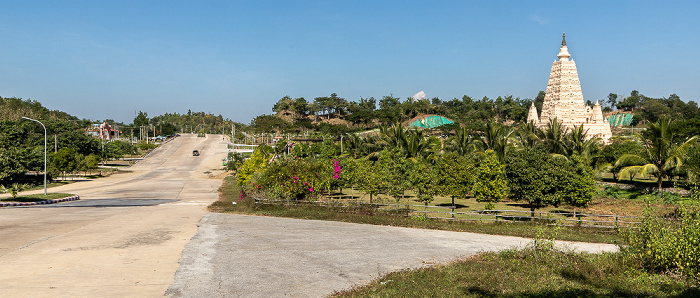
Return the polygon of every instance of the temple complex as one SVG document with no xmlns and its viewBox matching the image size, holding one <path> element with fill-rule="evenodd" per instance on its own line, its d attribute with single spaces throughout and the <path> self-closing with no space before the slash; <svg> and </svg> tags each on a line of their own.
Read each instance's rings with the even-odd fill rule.
<svg viewBox="0 0 700 298">
<path fill-rule="evenodd" d="M 579 126 L 583 125 L 587 138 L 600 137 L 607 144 L 612 136 L 610 125 L 607 120 L 603 117 L 602 109 L 598 102 L 592 107 L 586 105 L 584 100 L 576 66 L 568 51 L 564 34 L 558 58 L 558 61 L 553 62 L 540 117 L 538 115 L 537 110 L 533 103 L 529 111 L 527 121 L 533 123 L 539 128 L 546 128 L 550 120 L 556 118 L 562 125 L 562 127 L 571 130 L 575 126 Z"/>
</svg>

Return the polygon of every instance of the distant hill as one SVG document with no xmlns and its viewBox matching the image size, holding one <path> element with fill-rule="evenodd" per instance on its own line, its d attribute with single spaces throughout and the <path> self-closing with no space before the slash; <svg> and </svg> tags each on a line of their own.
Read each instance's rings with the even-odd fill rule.
<svg viewBox="0 0 700 298">
<path fill-rule="evenodd" d="M 0 97 L 0 120 L 17 120 L 23 117 L 27 117 L 35 119 L 60 120 L 78 120 L 78 118 L 62 111 L 50 110 L 43 106 L 38 101 L 29 99 L 23 100 L 20 98 L 6 98 Z"/>
</svg>

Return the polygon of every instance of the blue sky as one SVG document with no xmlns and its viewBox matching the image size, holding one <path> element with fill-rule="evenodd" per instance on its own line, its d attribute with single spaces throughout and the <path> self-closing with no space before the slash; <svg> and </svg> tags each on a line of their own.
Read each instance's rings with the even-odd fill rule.
<svg viewBox="0 0 700 298">
<path fill-rule="evenodd" d="M 62 110 L 79 117 L 97 120 L 108 119 L 132 123 L 135 111 L 146 111 L 150 117 L 168 112 L 186 113 L 188 109 L 220 114 L 235 121 L 247 123 L 258 114 L 270 114 L 272 105 L 283 96 L 312 98 L 335 93 L 349 100 L 392 95 L 404 99 L 422 90 L 427 96 L 447 100 L 468 95 L 475 98 L 511 95 L 522 98 L 533 98 L 546 87 L 550 69 L 558 51 L 562 32 L 566 32 L 568 48 L 578 68 L 585 100 L 605 99 L 610 92 L 626 94 L 635 89 L 650 97 L 667 97 L 674 92 L 684 100 L 700 101 L 700 63 L 696 53 L 700 50 L 700 2 L 694 1 L 253 1 L 0 1 L 0 96 L 39 100 L 47 108 Z"/>
</svg>

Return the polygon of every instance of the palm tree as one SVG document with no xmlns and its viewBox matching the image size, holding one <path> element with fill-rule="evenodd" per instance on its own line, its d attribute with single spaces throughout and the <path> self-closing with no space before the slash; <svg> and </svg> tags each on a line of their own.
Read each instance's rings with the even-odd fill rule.
<svg viewBox="0 0 700 298">
<path fill-rule="evenodd" d="M 554 118 L 549 120 L 546 128 L 539 130 L 540 138 L 547 151 L 551 154 L 555 154 L 565 156 L 567 155 L 568 150 L 566 142 L 566 134 L 568 133 L 568 129 L 566 127 L 562 127 L 561 123 L 556 119 L 558 118 Z"/>
<path fill-rule="evenodd" d="M 486 129 L 482 138 L 476 140 L 476 141 L 484 152 L 490 150 L 494 151 L 500 163 L 503 162 L 507 151 L 510 146 L 509 141 L 514 131 L 511 128 L 495 122 L 488 122 L 486 125 Z"/>
<path fill-rule="evenodd" d="M 18 194 L 23 191 L 29 188 L 29 184 L 24 184 L 14 183 L 9 187 L 7 187 L 3 185 L 0 185 L 0 192 L 5 193 L 10 193 L 11 196 L 13 200 L 15 200 Z"/>
<path fill-rule="evenodd" d="M 411 133 L 407 135 L 404 148 L 403 148 L 402 152 L 406 158 L 410 159 L 414 159 L 417 157 L 422 155 L 428 151 L 429 147 L 429 143 L 425 141 L 425 138 L 422 131 L 414 129 Z"/>
<path fill-rule="evenodd" d="M 532 149 L 538 144 L 542 142 L 537 135 L 538 131 L 536 126 L 532 122 L 528 122 L 523 125 L 516 131 L 516 135 L 518 144 L 521 148 Z"/>
<path fill-rule="evenodd" d="M 351 156 L 356 159 L 360 156 L 362 155 L 364 141 L 361 137 L 356 134 L 348 134 L 348 135 L 345 142 L 344 141 L 345 147 L 345 151 Z"/>
<path fill-rule="evenodd" d="M 588 130 L 584 130 L 583 125 L 579 126 L 574 126 L 570 134 L 567 135 L 567 143 L 566 147 L 568 150 L 568 156 L 575 154 L 580 156 L 586 163 L 586 164 L 590 165 L 592 158 L 591 154 L 601 140 L 599 137 L 594 137 L 587 139 L 586 137 Z"/>
<path fill-rule="evenodd" d="M 462 127 L 464 128 L 458 129 L 454 137 L 449 139 L 447 146 L 448 151 L 454 152 L 461 156 L 466 156 L 471 153 L 475 151 L 474 141 L 469 131 L 466 127 Z"/>
<path fill-rule="evenodd" d="M 693 142 L 698 139 L 697 135 L 690 138 L 681 144 L 675 144 L 673 140 L 674 136 L 670 129 L 672 121 L 670 118 L 661 118 L 657 122 L 648 124 L 646 138 L 640 134 L 636 134 L 639 139 L 643 141 L 645 151 L 638 155 L 632 154 L 627 154 L 623 155 L 616 161 L 615 165 L 624 167 L 620 172 L 618 179 L 627 176 L 638 174 L 645 176 L 651 174 L 657 177 L 658 190 L 662 192 L 662 183 L 664 178 L 668 178 L 678 170 L 682 164 L 686 151 Z"/>
<path fill-rule="evenodd" d="M 380 131 L 382 136 L 381 141 L 384 147 L 391 148 L 396 148 L 401 149 L 405 147 L 406 139 L 406 131 L 398 122 L 390 127 L 383 127 L 385 126 L 380 127 Z"/>
</svg>

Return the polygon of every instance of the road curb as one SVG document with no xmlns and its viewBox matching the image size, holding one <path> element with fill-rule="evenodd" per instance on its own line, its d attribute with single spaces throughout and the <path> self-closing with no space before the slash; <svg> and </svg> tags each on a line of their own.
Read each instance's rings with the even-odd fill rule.
<svg viewBox="0 0 700 298">
<path fill-rule="evenodd" d="M 0 207 L 24 206 L 43 205 L 47 204 L 51 204 L 68 201 L 75 201 L 80 199 L 79 195 L 58 199 L 48 200 L 36 202 L 18 202 L 4 203 L 0 203 Z"/>
</svg>

